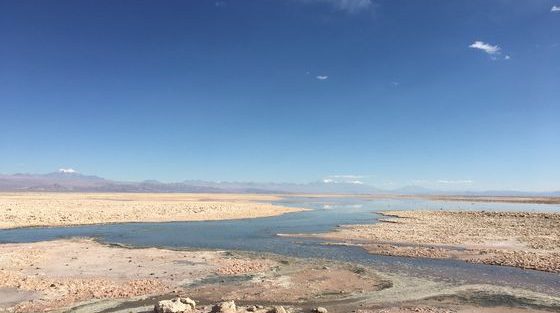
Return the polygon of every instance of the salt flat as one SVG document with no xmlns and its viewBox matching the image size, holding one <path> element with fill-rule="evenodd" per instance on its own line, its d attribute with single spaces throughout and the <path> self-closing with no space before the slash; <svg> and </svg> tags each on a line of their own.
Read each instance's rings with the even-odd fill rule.
<svg viewBox="0 0 560 313">
<path fill-rule="evenodd" d="M 349 242 L 358 240 L 360 245 L 372 253 L 377 254 L 416 257 L 461 259 L 469 262 L 510 266 L 553 272 L 560 272 L 560 213 L 460 211 L 384 211 L 387 218 L 376 224 L 368 225 L 347 225 L 327 234 L 320 234 L 319 237 L 340 240 Z"/>
<path fill-rule="evenodd" d="M 63 226 L 108 223 L 143 222 L 196 221 L 252 218 L 274 216 L 292 212 L 302 211 L 305 209 L 285 207 L 271 204 L 271 201 L 278 200 L 279 196 L 271 195 L 229 194 L 189 194 L 135 193 L 23 193 L 0 193 L 0 229 L 39 226 Z"/>
<path fill-rule="evenodd" d="M 526 313 L 549 312 L 560 307 L 560 299 L 524 290 L 474 285 L 455 286 L 436 281 L 379 272 L 374 267 L 319 259 L 300 259 L 268 254 L 263 255 L 240 252 L 193 250 L 173 250 L 157 248 L 129 248 L 102 244 L 90 239 L 61 239 L 61 240 L 0 245 L 0 300 L 0 312 L 105 312 L 140 313 L 153 312 L 154 304 L 163 299 L 170 299 L 180 296 L 196 300 L 197 308 L 188 312 L 206 313 L 213 312 L 232 313 L 311 312 L 315 306 L 327 306 L 330 312 L 395 313 L 418 312 L 434 313 L 469 312 L 501 313 L 512 312 Z M 512 294 L 511 300 L 527 307 L 519 308 L 499 302 L 488 307 L 478 307 L 477 300 L 498 298 Z M 214 304 L 227 300 L 236 302 L 237 308 L 233 310 L 215 309 Z"/>
</svg>

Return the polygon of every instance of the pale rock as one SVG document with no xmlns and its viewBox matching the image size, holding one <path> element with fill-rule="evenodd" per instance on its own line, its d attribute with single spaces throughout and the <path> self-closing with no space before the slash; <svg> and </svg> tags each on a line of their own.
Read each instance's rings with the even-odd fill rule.
<svg viewBox="0 0 560 313">
<path fill-rule="evenodd" d="M 196 305 L 194 301 L 189 298 L 182 298 L 178 297 L 170 300 L 163 300 L 158 302 L 154 307 L 154 312 L 159 313 L 185 313 L 194 311 Z"/>
<path fill-rule="evenodd" d="M 272 308 L 273 309 L 268 312 L 272 313 L 287 313 L 285 309 L 284 310 L 283 306 L 276 306 Z"/>
<path fill-rule="evenodd" d="M 236 313 L 237 309 L 236 308 L 235 302 L 232 300 L 230 301 L 228 301 L 222 302 L 214 306 L 212 310 L 213 313 Z"/>
</svg>

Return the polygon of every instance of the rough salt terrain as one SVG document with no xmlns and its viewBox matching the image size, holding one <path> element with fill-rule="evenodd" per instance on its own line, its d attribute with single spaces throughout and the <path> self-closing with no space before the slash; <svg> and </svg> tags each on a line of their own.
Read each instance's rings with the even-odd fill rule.
<svg viewBox="0 0 560 313">
<path fill-rule="evenodd" d="M 354 266 L 335 264 L 331 267 L 310 262 L 236 254 L 222 251 L 180 251 L 152 248 L 135 249 L 104 245 L 88 239 L 72 239 L 20 244 L 0 244 L 0 311 L 21 312 L 55 311 L 86 301 L 108 299 L 122 299 L 161 294 L 180 294 L 188 290 L 189 294 L 201 298 L 217 300 L 249 300 L 269 302 L 281 299 L 287 302 L 302 302 L 318 297 L 328 297 L 329 292 L 335 295 L 378 290 L 384 288 L 387 282 L 374 274 L 357 271 Z"/>
<path fill-rule="evenodd" d="M 377 272 L 374 268 L 339 262 L 290 258 L 274 255 L 263 255 L 225 251 L 173 250 L 153 248 L 132 248 L 104 245 L 88 239 L 68 239 L 43 242 L 0 245 L 0 312 L 105 312 L 126 313 L 153 312 L 158 302 L 186 296 L 196 301 L 196 312 L 244 313 L 249 312 L 273 313 L 296 312 L 311 312 L 320 306 L 331 312 L 484 312 L 488 313 L 513 312 L 548 312 L 560 309 L 560 299 L 518 289 L 514 290 L 483 285 L 454 286 L 422 279 Z M 481 307 L 477 304 L 488 299 L 504 299 Z M 220 306 L 216 303 L 235 301 L 235 310 L 229 305 Z"/>
<path fill-rule="evenodd" d="M 553 272 L 560 272 L 560 213 L 488 212 L 438 211 L 393 211 L 382 213 L 389 217 L 376 224 L 343 226 L 330 233 L 317 235 L 324 238 L 357 243 L 372 253 L 389 255 L 436 258 L 452 258 L 465 260 L 469 262 L 511 266 Z"/>
<path fill-rule="evenodd" d="M 9 243 L 0 245 L 0 312 L 70 312 L 79 313 L 102 312 L 125 313 L 153 312 L 160 302 L 177 304 L 177 297 L 194 299 L 196 308 L 187 302 L 181 304 L 188 312 L 243 313 L 249 312 L 270 313 L 316 312 L 321 313 L 406 313 L 411 312 L 444 313 L 450 312 L 517 313 L 560 312 L 560 297 L 524 289 L 490 285 L 463 284 L 459 285 L 401 274 L 380 272 L 372 266 L 316 259 L 300 259 L 268 254 L 241 252 L 139 248 L 104 245 L 90 239 L 77 238 L 33 243 Z M 360 245 L 372 253 L 417 257 L 462 259 L 471 262 L 516 266 L 559 273 L 560 214 L 546 213 L 445 212 L 384 212 L 387 216 L 381 223 L 370 225 L 342 226 L 335 232 L 317 235 L 339 243 Z M 98 223 L 227 219 L 276 215 L 301 210 L 272 205 L 270 201 L 279 200 L 276 196 L 261 195 L 195 194 L 145 194 L 0 193 L 0 228 L 89 224 Z"/>
<path fill-rule="evenodd" d="M 193 221 L 253 218 L 280 215 L 286 213 L 302 211 L 303 209 L 271 205 L 270 201 L 279 200 L 278 196 L 241 194 L 153 194 L 143 193 L 111 194 L 93 193 L 0 193 L 0 229 L 36 226 L 62 226 L 107 223 L 140 222 Z"/>
</svg>

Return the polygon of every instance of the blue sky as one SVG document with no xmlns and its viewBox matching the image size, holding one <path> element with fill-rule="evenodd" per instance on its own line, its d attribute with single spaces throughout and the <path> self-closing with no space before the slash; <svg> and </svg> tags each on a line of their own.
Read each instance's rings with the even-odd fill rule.
<svg viewBox="0 0 560 313">
<path fill-rule="evenodd" d="M 0 1 L 0 173 L 49 172 L 64 167 L 113 179 L 178 181 L 188 179 L 252 181 L 309 182 L 339 174 L 339 179 L 357 180 L 388 189 L 412 184 L 443 189 L 489 189 L 560 190 L 560 0 L 439 1 L 359 0 L 292 0 L 97 1 L 65 1 Z"/>
</svg>

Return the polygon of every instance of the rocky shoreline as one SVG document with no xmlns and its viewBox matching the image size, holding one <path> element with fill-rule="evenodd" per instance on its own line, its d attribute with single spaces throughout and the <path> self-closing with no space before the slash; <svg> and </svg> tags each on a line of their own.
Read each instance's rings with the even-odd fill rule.
<svg viewBox="0 0 560 313">
<path fill-rule="evenodd" d="M 520 290 L 498 289 L 494 287 L 468 286 L 457 287 L 416 278 L 380 273 L 373 268 L 351 263 L 290 258 L 280 256 L 222 251 L 172 250 L 153 248 L 129 248 L 104 245 L 89 239 L 68 239 L 34 243 L 0 244 L 0 312 L 22 313 L 41 312 L 63 312 L 88 313 L 108 310 L 115 313 L 182 312 L 267 313 L 328 312 L 332 313 L 353 312 L 367 313 L 444 312 L 544 312 L 560 308 L 560 298 Z M 469 299 L 482 291 L 490 298 L 500 299 L 505 294 L 521 295 L 514 306 L 508 304 L 512 300 L 500 301 L 488 308 L 481 307 Z M 175 312 L 161 307 L 174 307 L 173 303 L 179 307 Z"/>
<path fill-rule="evenodd" d="M 187 297 L 178 297 L 171 299 L 158 301 L 154 306 L 153 313 L 188 313 L 192 312 L 207 313 L 247 313 L 251 312 L 262 313 L 287 313 L 287 311 L 282 305 L 274 306 L 253 305 L 239 306 L 233 300 L 225 301 L 209 306 L 197 306 L 195 301 Z M 326 313 L 328 312 L 325 308 L 319 307 L 313 311 L 317 313 Z"/>
<path fill-rule="evenodd" d="M 59 311 L 85 301 L 109 299 L 124 299 L 152 295 L 188 293 L 198 298 L 211 299 L 217 301 L 234 300 L 272 302 L 278 299 L 293 303 L 310 300 L 319 295 L 330 294 L 334 296 L 362 292 L 375 291 L 383 288 L 387 282 L 372 272 L 358 272 L 353 265 L 337 264 L 328 266 L 306 261 L 238 254 L 222 251 L 191 251 L 150 248 L 128 248 L 104 245 L 89 239 L 70 239 L 30 243 L 0 245 L 0 311 L 18 312 Z M 3 299 L 15 292 L 27 296 L 17 303 L 3 303 Z"/>
<path fill-rule="evenodd" d="M 498 212 L 434 211 L 388 211 L 381 213 L 387 217 L 376 224 L 343 226 L 333 232 L 314 235 L 321 238 L 340 241 L 361 246 L 371 253 L 396 256 L 448 259 L 460 259 L 468 262 L 508 266 L 551 272 L 560 272 L 560 213 Z"/>
</svg>

